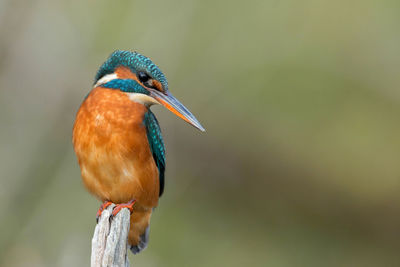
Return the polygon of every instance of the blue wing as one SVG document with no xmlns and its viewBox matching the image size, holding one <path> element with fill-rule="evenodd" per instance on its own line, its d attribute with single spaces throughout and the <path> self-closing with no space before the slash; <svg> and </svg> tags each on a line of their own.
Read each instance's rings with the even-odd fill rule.
<svg viewBox="0 0 400 267">
<path fill-rule="evenodd" d="M 164 188 L 164 184 L 165 162 L 165 149 L 161 133 L 161 130 L 157 120 L 154 114 L 149 110 L 145 115 L 144 120 L 144 124 L 146 127 L 148 141 L 156 164 L 158 168 L 159 172 L 159 183 L 160 185 L 159 196 L 161 196 L 163 192 Z"/>
</svg>

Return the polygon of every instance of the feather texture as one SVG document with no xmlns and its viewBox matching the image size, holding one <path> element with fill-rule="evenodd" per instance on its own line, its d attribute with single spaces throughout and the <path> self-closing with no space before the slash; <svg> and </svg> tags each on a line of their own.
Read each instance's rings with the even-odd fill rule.
<svg viewBox="0 0 400 267">
<path fill-rule="evenodd" d="M 147 136 L 151 151 L 156 164 L 159 171 L 159 196 L 161 196 L 163 192 L 164 188 L 165 178 L 164 180 L 165 166 L 165 149 L 160 127 L 156 118 L 154 114 L 149 110 L 145 114 L 144 119 L 144 123 L 146 127 Z"/>
</svg>

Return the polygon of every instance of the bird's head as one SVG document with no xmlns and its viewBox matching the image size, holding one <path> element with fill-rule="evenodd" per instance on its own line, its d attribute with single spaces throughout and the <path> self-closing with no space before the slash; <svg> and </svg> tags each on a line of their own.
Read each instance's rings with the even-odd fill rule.
<svg viewBox="0 0 400 267">
<path fill-rule="evenodd" d="M 167 79 L 158 67 L 148 58 L 136 52 L 117 50 L 111 54 L 109 58 L 105 61 L 98 71 L 95 78 L 94 87 L 101 87 L 118 89 L 128 94 L 133 101 L 149 106 L 153 104 L 160 104 L 164 106 L 173 113 L 201 131 L 205 130 L 191 112 L 184 106 L 169 92 Z"/>
</svg>

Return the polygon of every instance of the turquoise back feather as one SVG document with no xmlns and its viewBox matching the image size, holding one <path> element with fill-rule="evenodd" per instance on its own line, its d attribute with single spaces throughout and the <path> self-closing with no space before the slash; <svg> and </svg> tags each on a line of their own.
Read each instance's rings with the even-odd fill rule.
<svg viewBox="0 0 400 267">
<path fill-rule="evenodd" d="M 159 171 L 159 179 L 160 185 L 159 196 L 161 196 L 163 192 L 164 188 L 165 158 L 165 149 L 161 133 L 161 129 L 155 116 L 149 109 L 145 114 L 144 119 L 144 124 L 146 128 L 148 141 L 156 164 Z"/>
</svg>

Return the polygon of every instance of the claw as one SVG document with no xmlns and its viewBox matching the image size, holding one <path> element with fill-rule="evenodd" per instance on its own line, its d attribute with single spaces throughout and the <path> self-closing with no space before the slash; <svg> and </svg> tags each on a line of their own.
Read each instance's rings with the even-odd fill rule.
<svg viewBox="0 0 400 267">
<path fill-rule="evenodd" d="M 110 217 L 110 221 L 124 208 L 128 208 L 131 214 L 132 214 L 133 210 L 133 207 L 136 201 L 137 200 L 132 200 L 127 203 L 116 204 L 116 206 L 114 208 Z"/>
<path fill-rule="evenodd" d="M 109 201 L 105 201 L 105 203 L 104 201 L 97 212 L 96 217 L 96 222 L 97 224 L 102 213 L 106 208 L 112 204 L 113 203 Z"/>
</svg>

